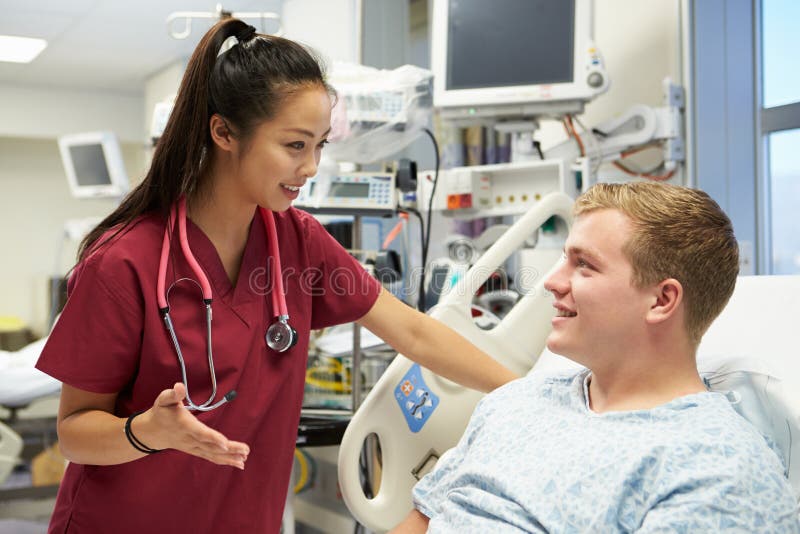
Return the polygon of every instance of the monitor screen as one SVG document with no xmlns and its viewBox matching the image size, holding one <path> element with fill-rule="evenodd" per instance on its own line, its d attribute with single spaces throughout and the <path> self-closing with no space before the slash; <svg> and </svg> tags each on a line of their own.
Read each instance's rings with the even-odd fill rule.
<svg viewBox="0 0 800 534">
<path fill-rule="evenodd" d="M 87 145 L 75 145 L 68 148 L 71 156 L 77 182 L 79 186 L 109 185 L 112 183 L 102 145 L 100 144 L 91 144 Z"/>
<path fill-rule="evenodd" d="M 102 131 L 64 135 L 58 138 L 58 144 L 68 183 L 73 196 L 77 198 L 121 198 L 129 189 L 129 183 L 119 143 L 113 132 Z"/>
<path fill-rule="evenodd" d="M 367 198 L 369 195 L 369 183 L 364 183 L 332 182 L 329 191 L 329 196 L 334 197 Z"/>
<path fill-rule="evenodd" d="M 498 0 L 488 10 L 485 0 L 449 0 L 446 89 L 452 90 L 562 83 L 573 81 L 574 65 L 575 0 Z"/>
<path fill-rule="evenodd" d="M 609 81 L 601 55 L 593 40 L 593 0 L 498 0 L 491 2 L 484 0 L 431 0 L 433 4 L 432 18 L 431 65 L 434 76 L 434 104 L 443 119 L 466 125 L 484 122 L 527 120 L 532 117 L 560 117 L 566 114 L 582 113 L 586 104 L 609 89 Z"/>
</svg>

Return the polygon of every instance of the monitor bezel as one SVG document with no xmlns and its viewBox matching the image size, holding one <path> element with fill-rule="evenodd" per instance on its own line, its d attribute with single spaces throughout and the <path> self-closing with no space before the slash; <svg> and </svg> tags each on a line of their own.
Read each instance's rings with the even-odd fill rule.
<svg viewBox="0 0 800 534">
<path fill-rule="evenodd" d="M 119 142 L 115 134 L 109 131 L 100 131 L 65 135 L 58 137 L 58 144 L 62 161 L 72 195 L 76 198 L 120 198 L 129 191 L 129 180 L 125 167 Z M 73 146 L 101 145 L 111 183 L 99 185 L 81 185 L 78 179 L 70 150 Z"/>
<path fill-rule="evenodd" d="M 546 108 L 558 111 L 560 102 L 574 104 L 564 106 L 564 110 L 575 109 L 576 104 L 580 106 L 608 90 L 608 77 L 601 61 L 596 66 L 586 59 L 594 53 L 599 57 L 593 38 L 593 0 L 575 0 L 573 56 L 573 80 L 569 82 L 527 85 L 503 86 L 468 89 L 447 89 L 446 85 L 448 64 L 449 0 L 434 0 L 433 11 L 431 62 L 434 75 L 433 92 L 434 104 L 435 108 L 477 108 L 489 106 L 523 106 L 533 104 L 544 104 Z M 589 86 L 587 80 L 591 72 L 598 72 L 603 76 L 604 84 L 597 88 Z"/>
</svg>

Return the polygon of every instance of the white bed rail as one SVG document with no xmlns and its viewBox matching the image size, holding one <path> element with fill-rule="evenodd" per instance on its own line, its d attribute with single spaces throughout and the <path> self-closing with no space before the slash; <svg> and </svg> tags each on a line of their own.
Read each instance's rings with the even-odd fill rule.
<svg viewBox="0 0 800 534">
<path fill-rule="evenodd" d="M 338 466 L 339 483 L 345 503 L 359 522 L 374 531 L 387 531 L 401 521 L 412 508 L 411 491 L 415 483 L 435 462 L 440 455 L 457 443 L 475 406 L 483 394 L 457 385 L 418 366 L 399 354 L 366 398 L 349 425 L 341 443 Z M 534 287 L 524 295 L 498 326 L 488 331 L 482 330 L 473 323 L 470 308 L 473 296 L 490 275 L 548 219 L 555 215 L 570 223 L 573 199 L 563 194 L 553 193 L 544 198 L 509 229 L 478 261 L 429 314 L 450 326 L 483 350 L 520 375 L 529 371 L 543 349 L 553 315 L 552 300 L 543 287 L 545 273 L 541 273 Z M 378 436 L 382 455 L 382 483 L 375 497 L 369 500 L 364 494 L 360 480 L 359 459 L 364 441 L 373 433 Z M 404 413 L 404 403 L 408 403 L 409 411 Z M 419 425 L 412 419 L 420 416 Z M 425 421 L 420 415 L 427 411 Z"/>
</svg>

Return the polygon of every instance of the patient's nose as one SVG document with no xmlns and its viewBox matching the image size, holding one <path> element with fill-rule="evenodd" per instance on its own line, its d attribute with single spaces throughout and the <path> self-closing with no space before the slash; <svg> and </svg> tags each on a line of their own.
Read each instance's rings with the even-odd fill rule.
<svg viewBox="0 0 800 534">
<path fill-rule="evenodd" d="M 544 282 L 544 288 L 548 291 L 554 294 L 554 296 L 564 296 L 569 290 L 569 282 L 564 270 L 564 265 L 562 265 L 548 276 Z"/>
</svg>

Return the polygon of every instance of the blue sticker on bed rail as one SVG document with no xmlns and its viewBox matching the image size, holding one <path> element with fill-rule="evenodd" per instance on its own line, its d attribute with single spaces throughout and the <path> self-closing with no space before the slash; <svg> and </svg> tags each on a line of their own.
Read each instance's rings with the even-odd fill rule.
<svg viewBox="0 0 800 534">
<path fill-rule="evenodd" d="M 419 364 L 413 364 L 395 389 L 395 397 L 411 431 L 415 433 L 420 431 L 430 416 L 439 404 L 439 399 L 426 385 L 421 374 L 421 370 Z"/>
</svg>

